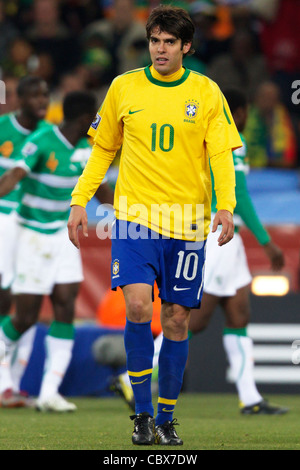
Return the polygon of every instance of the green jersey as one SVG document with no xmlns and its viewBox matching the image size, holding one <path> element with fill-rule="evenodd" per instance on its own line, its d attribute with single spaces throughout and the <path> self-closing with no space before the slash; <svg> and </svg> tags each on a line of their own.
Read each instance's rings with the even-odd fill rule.
<svg viewBox="0 0 300 470">
<path fill-rule="evenodd" d="M 237 232 L 241 225 L 245 224 L 254 235 L 261 245 L 267 244 L 270 240 L 269 235 L 262 225 L 258 217 L 248 192 L 246 180 L 246 176 L 249 171 L 249 166 L 247 154 L 247 145 L 244 136 L 240 133 L 241 141 L 242 139 L 243 146 L 233 151 L 233 157 L 236 179 L 236 198 L 237 204 L 234 213 L 234 217 L 235 231 Z M 216 195 L 214 189 L 212 192 L 212 207 L 211 205 L 212 212 L 217 212 L 216 205 Z M 212 187 L 214 187 L 213 176 L 211 171 L 212 183 Z"/>
<path fill-rule="evenodd" d="M 63 135 L 57 126 L 33 133 L 22 148 L 22 158 L 16 164 L 24 169 L 29 173 L 22 183 L 22 193 L 20 203 L 18 208 L 19 222 L 24 226 L 43 233 L 50 234 L 66 227 L 70 209 L 71 193 L 86 163 L 91 151 L 91 147 L 87 138 L 81 139 L 74 147 Z"/>
<path fill-rule="evenodd" d="M 32 131 L 26 129 L 19 124 L 14 114 L 12 113 L 0 116 L 0 177 L 9 169 L 15 165 L 15 161 L 20 155 L 22 147 L 26 139 Z M 3 213 L 8 214 L 13 210 L 17 208 L 19 195 L 20 185 L 18 184 L 9 194 L 0 199 L 0 212 Z M 38 128 L 51 124 L 49 124 L 44 121 L 39 121 Z"/>
</svg>

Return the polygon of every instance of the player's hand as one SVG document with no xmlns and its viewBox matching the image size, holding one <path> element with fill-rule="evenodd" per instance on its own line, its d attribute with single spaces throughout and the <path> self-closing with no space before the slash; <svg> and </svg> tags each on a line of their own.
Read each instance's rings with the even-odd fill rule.
<svg viewBox="0 0 300 470">
<path fill-rule="evenodd" d="M 219 210 L 216 214 L 214 218 L 212 230 L 214 233 L 217 229 L 218 225 L 222 225 L 222 230 L 220 235 L 218 239 L 218 245 L 221 246 L 225 245 L 227 243 L 233 238 L 234 234 L 234 228 L 233 217 L 231 213 L 229 211 L 225 210 Z"/>
<path fill-rule="evenodd" d="M 283 253 L 281 249 L 271 241 L 270 242 L 263 246 L 264 250 L 270 261 L 272 269 L 275 271 L 281 270 L 285 263 L 285 262 Z"/>
<path fill-rule="evenodd" d="M 88 221 L 86 211 L 84 207 L 76 205 L 72 206 L 67 226 L 68 228 L 69 238 L 74 245 L 79 249 L 80 247 L 78 235 L 78 230 L 79 226 L 82 226 L 83 235 L 88 238 Z"/>
</svg>

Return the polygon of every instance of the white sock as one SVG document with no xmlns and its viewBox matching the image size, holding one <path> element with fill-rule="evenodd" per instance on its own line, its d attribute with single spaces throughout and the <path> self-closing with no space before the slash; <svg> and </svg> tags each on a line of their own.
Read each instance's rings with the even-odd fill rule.
<svg viewBox="0 0 300 470">
<path fill-rule="evenodd" d="M 162 332 L 155 338 L 154 343 L 154 350 L 153 365 L 153 369 L 158 366 L 159 355 L 163 338 L 163 332 Z"/>
<path fill-rule="evenodd" d="M 4 349 L 4 354 L 0 363 L 0 393 L 3 393 L 5 390 L 13 388 L 13 383 L 11 375 L 11 360 L 16 348 L 18 341 L 14 341 L 7 337 L 2 328 L 0 328 L 0 341 L 2 345 L 2 351 Z"/>
<path fill-rule="evenodd" d="M 245 406 L 253 405 L 261 401 L 262 398 L 258 391 L 254 380 L 253 369 L 254 364 L 253 357 L 253 344 L 252 339 L 246 336 L 241 336 L 233 334 L 225 334 L 223 337 L 223 343 L 229 362 L 232 376 L 235 382 L 240 402 Z"/>
<path fill-rule="evenodd" d="M 48 335 L 46 337 L 46 360 L 44 370 L 44 374 L 39 395 L 39 399 L 44 400 L 57 393 L 70 363 L 71 362 L 73 345 L 74 345 L 74 340 L 58 338 Z"/>
<path fill-rule="evenodd" d="M 120 376 L 123 381 L 124 381 L 127 386 L 131 386 L 129 377 L 127 371 L 123 373 Z"/>
<path fill-rule="evenodd" d="M 36 324 L 30 328 L 23 334 L 18 342 L 17 348 L 15 352 L 11 366 L 11 375 L 13 383 L 13 392 L 20 392 L 20 385 L 22 378 L 24 374 L 30 358 L 33 347 L 36 331 Z"/>
</svg>

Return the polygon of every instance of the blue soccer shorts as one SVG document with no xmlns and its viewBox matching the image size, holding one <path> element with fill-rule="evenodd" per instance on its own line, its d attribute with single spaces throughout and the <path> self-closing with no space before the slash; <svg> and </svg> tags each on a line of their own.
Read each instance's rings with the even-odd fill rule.
<svg viewBox="0 0 300 470">
<path fill-rule="evenodd" d="M 148 284 L 153 286 L 156 279 L 162 301 L 173 303 L 192 308 L 200 308 L 203 288 L 206 242 L 192 242 L 165 237 L 143 226 L 131 222 L 116 220 L 113 225 L 112 242 L 111 285 L 112 289 L 126 285 L 140 283 Z M 130 238 L 130 233 L 140 233 L 141 237 Z"/>
</svg>

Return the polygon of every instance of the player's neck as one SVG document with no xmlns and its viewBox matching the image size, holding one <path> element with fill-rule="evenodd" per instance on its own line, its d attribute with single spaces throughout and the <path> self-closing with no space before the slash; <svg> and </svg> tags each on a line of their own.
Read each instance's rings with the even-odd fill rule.
<svg viewBox="0 0 300 470">
<path fill-rule="evenodd" d="M 20 126 L 27 130 L 33 131 L 36 129 L 38 122 L 38 120 L 33 118 L 29 116 L 21 110 L 15 114 L 15 117 L 17 121 Z"/>
<path fill-rule="evenodd" d="M 152 77 L 158 80 L 163 81 L 170 82 L 178 80 L 181 78 L 185 71 L 185 69 L 183 66 L 178 70 L 172 74 L 168 75 L 162 75 L 157 71 L 156 70 L 153 65 L 151 65 L 150 70 Z"/>
<path fill-rule="evenodd" d="M 59 129 L 61 133 L 69 143 L 75 146 L 80 139 L 81 137 L 81 130 L 78 126 L 73 123 L 69 123 L 65 121 L 63 121 L 61 125 L 60 124 Z"/>
</svg>

